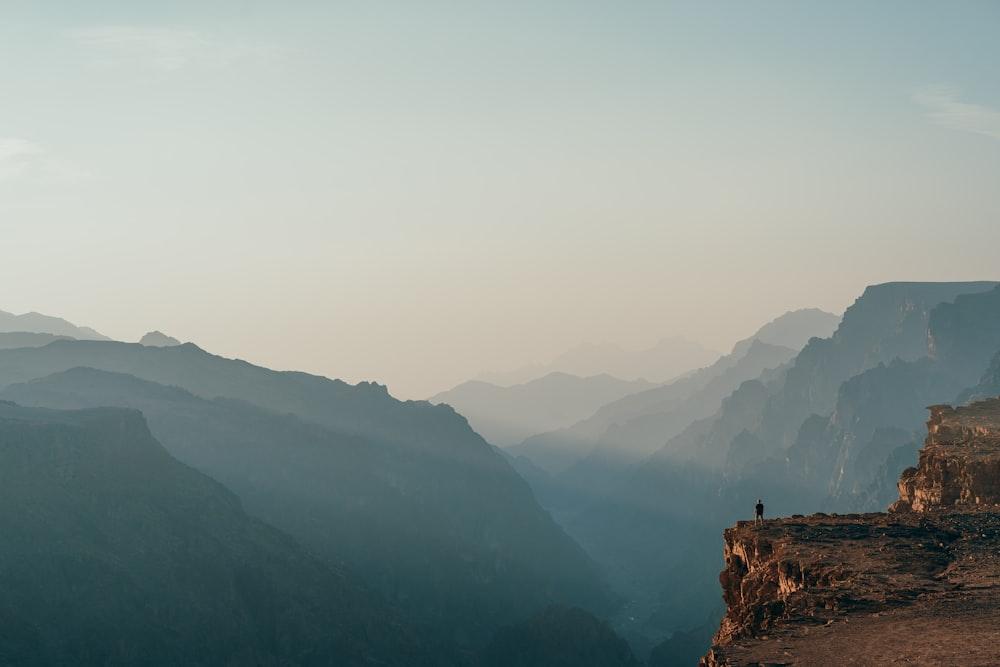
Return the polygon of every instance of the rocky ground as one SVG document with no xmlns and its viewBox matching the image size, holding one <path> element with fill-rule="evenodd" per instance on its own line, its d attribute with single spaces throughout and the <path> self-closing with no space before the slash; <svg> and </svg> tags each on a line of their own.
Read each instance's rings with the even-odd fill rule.
<svg viewBox="0 0 1000 667">
<path fill-rule="evenodd" d="M 746 522 L 727 532 L 727 568 L 722 577 L 730 610 L 716 639 L 717 644 L 703 663 L 709 665 L 1000 665 L 1000 508 L 969 513 L 936 514 L 816 516 L 769 521 L 759 529 Z"/>
</svg>

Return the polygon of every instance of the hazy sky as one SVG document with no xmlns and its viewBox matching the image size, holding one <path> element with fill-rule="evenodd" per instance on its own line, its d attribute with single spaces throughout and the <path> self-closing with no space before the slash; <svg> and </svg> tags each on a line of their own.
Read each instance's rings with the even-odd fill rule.
<svg viewBox="0 0 1000 667">
<path fill-rule="evenodd" d="M 479 372 L 541 361 L 583 341 L 613 341 L 633 348 L 678 333 L 721 349 L 783 311 L 811 305 L 840 312 L 869 282 L 1000 278 L 1000 3 L 994 2 L 482 2 L 297 2 L 0 0 L 0 310 L 50 312 L 131 341 L 153 327 L 227 356 L 357 380 L 378 379 L 402 397 L 422 397 Z"/>
</svg>

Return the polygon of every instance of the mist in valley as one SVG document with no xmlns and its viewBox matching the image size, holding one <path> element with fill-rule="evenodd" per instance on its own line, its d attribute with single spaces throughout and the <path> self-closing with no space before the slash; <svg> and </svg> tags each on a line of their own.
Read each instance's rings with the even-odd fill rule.
<svg viewBox="0 0 1000 667">
<path fill-rule="evenodd" d="M 851 578 L 816 574 L 795 557 L 837 531 L 903 531 L 886 509 L 970 503 L 980 515 L 952 520 L 940 535 L 992 535 L 990 489 L 972 470 L 962 491 L 919 488 L 932 473 L 927 406 L 977 406 L 934 414 L 980 420 L 1000 391 L 1000 188 L 1000 94 L 995 85 L 998 8 L 988 3 L 915 7 L 910 3 L 472 3 L 139 3 L 50 1 L 0 7 L 0 285 L 0 665 L 292 665 L 474 667 L 590 667 L 751 664 L 731 651 L 753 651 L 796 621 L 835 635 L 857 596 L 821 597 Z M 837 524 L 798 552 L 791 547 L 811 521 Z M 902 552 L 900 572 L 929 571 L 911 551 Z M 782 582 L 748 583 L 752 561 Z"/>
</svg>

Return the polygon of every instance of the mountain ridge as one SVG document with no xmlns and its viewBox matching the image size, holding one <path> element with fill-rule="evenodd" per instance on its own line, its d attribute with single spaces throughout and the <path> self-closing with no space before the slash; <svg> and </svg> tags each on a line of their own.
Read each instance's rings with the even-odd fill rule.
<svg viewBox="0 0 1000 667">
<path fill-rule="evenodd" d="M 396 401 L 380 386 L 351 387 L 341 382 L 295 373 L 281 373 L 213 356 L 190 344 L 169 348 L 144 347 L 136 344 L 75 342 L 42 348 L 0 351 L 0 383 L 4 396 L 27 404 L 69 408 L 103 403 L 143 409 L 156 432 L 179 458 L 225 483 L 243 496 L 257 515 L 293 535 L 332 564 L 345 557 L 370 585 L 419 620 L 453 630 L 459 643 L 472 646 L 484 641 L 497 626 L 551 602 L 573 603 L 599 610 L 615 604 L 596 566 L 536 502 L 526 482 L 451 409 Z M 367 422 L 385 416 L 380 428 L 366 429 Z M 299 401 L 304 385 L 309 401 Z"/>
<path fill-rule="evenodd" d="M 77 326 L 62 318 L 45 315 L 33 311 L 18 315 L 0 310 L 0 332 L 22 332 L 43 333 L 83 340 L 112 340 L 89 327 Z"/>
<path fill-rule="evenodd" d="M 176 461 L 152 437 L 140 412 L 118 408 L 63 411 L 22 407 L 8 402 L 0 404 L 0 524 L 5 545 L 0 555 L 1 617 L 6 621 L 0 636 L 0 654 L 5 664 L 213 664 L 234 663 L 320 665 L 335 661 L 344 665 L 434 663 L 445 656 L 423 655 L 415 634 L 401 626 L 389 608 L 358 585 L 320 563 L 285 535 L 245 515 L 237 497 L 216 481 Z"/>
</svg>

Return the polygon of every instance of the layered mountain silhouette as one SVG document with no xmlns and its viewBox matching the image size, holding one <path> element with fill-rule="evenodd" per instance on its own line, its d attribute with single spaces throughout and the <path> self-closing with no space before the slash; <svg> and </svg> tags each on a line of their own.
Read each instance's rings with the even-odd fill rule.
<svg viewBox="0 0 1000 667">
<path fill-rule="evenodd" d="M 74 325 L 64 319 L 33 312 L 17 315 L 0 310 L 0 333 L 19 332 L 44 333 L 82 340 L 110 340 L 110 339 L 91 328 Z"/>
<path fill-rule="evenodd" d="M 59 341 L 42 348 L 0 351 L 0 381 L 6 397 L 27 404 L 52 407 L 121 406 L 139 409 L 148 417 L 153 432 L 176 457 L 233 488 L 251 512 L 293 535 L 330 565 L 342 562 L 416 622 L 463 646 L 482 645 L 500 625 L 515 622 L 552 603 L 580 605 L 598 611 L 607 610 L 613 602 L 595 565 L 536 502 L 529 488 L 504 459 L 448 407 L 394 400 L 381 385 L 354 385 L 306 374 L 278 372 L 208 354 L 195 346 L 155 347 L 109 342 Z"/>
<path fill-rule="evenodd" d="M 0 401 L 0 424 L 0 585 L 0 663 L 138 663 L 143 655 L 165 656 L 162 664 L 636 664 L 635 654 L 662 665 L 692 658 L 722 611 L 717 589 L 720 529 L 747 515 L 761 496 L 770 515 L 875 509 L 892 500 L 901 470 L 915 464 L 926 406 L 1000 395 L 1000 286 L 980 283 L 891 283 L 867 288 L 831 333 L 833 316 L 807 309 L 776 319 L 713 363 L 665 384 L 609 398 L 580 417 L 566 415 L 600 392 L 573 397 L 572 388 L 624 391 L 638 383 L 612 378 L 541 378 L 553 386 L 488 394 L 488 409 L 540 424 L 571 395 L 560 425 L 501 452 L 449 406 L 395 399 L 377 383 L 350 384 L 302 373 L 279 372 L 210 354 L 191 344 L 162 346 L 71 339 L 60 333 L 0 332 Z M 851 535 L 852 521 L 835 517 L 804 529 L 811 540 L 828 526 Z M 993 487 L 969 486 L 958 495 L 992 499 Z M 932 496 L 914 485 L 906 500 L 914 509 Z M 932 491 L 947 468 L 923 466 Z M 727 656 L 743 649 L 727 643 Z"/>
<path fill-rule="evenodd" d="M 138 411 L 105 408 L 81 411 L 41 410 L 0 403 L 0 587 L 0 662 L 6 665 L 77 664 L 157 665 L 280 664 L 313 665 L 436 664 L 449 658 L 425 650 L 418 635 L 401 624 L 396 614 L 362 586 L 307 553 L 285 535 L 245 514 L 237 497 L 214 480 L 175 460 L 152 436 Z"/>
<path fill-rule="evenodd" d="M 555 372 L 527 383 L 503 387 L 479 381 L 469 381 L 429 399 L 434 404 L 447 403 L 468 419 L 473 428 L 492 444 L 506 446 L 519 443 L 531 435 L 570 425 L 589 416 L 601 406 L 625 396 L 649 389 L 655 385 L 643 380 L 624 381 L 606 374 L 584 377 Z"/>
<path fill-rule="evenodd" d="M 717 410 L 722 399 L 744 379 L 755 378 L 766 369 L 780 366 L 795 356 L 795 350 L 772 345 L 755 340 L 740 351 L 722 358 L 713 365 L 667 385 L 633 394 L 603 406 L 589 417 L 567 428 L 534 436 L 509 450 L 514 456 L 524 456 L 552 473 L 559 473 L 592 456 L 628 464 L 641 460 L 659 448 L 673 435 L 698 418 L 709 416 Z"/>
<path fill-rule="evenodd" d="M 606 374 L 627 380 L 645 380 L 656 383 L 666 382 L 711 362 L 718 357 L 718 353 L 708 349 L 698 343 L 679 337 L 664 338 L 650 348 L 636 351 L 626 350 L 612 343 L 585 343 L 561 354 L 548 363 L 531 365 L 507 372 L 489 372 L 480 374 L 476 380 L 500 386 L 523 384 L 552 373 L 561 373 L 583 377 Z"/>
</svg>

